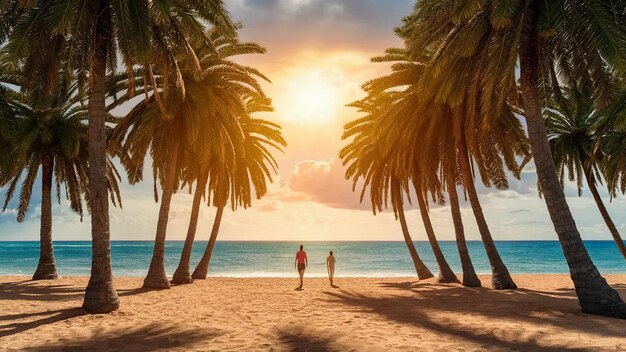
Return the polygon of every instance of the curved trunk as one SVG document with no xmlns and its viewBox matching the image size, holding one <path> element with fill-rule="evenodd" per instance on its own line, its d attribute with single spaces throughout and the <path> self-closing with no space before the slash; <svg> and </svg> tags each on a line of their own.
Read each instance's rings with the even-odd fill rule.
<svg viewBox="0 0 626 352">
<path fill-rule="evenodd" d="M 403 206 L 402 204 L 397 204 L 397 210 L 398 214 L 404 239 L 410 253 L 419 280 L 429 279 L 435 276 L 431 272 L 422 261 L 417 252 L 413 241 L 410 235 L 406 221 Z"/>
<path fill-rule="evenodd" d="M 585 176 L 590 190 L 600 212 L 621 254 L 626 260 L 626 247 L 622 238 L 607 210 L 601 198 L 595 185 L 594 179 L 590 172 L 585 167 Z"/>
<path fill-rule="evenodd" d="M 480 287 L 481 283 L 476 273 L 471 260 L 467 246 L 464 231 L 458 198 L 454 179 L 451 177 L 448 183 L 448 192 L 450 200 L 451 213 L 455 230 L 456 242 L 459 253 L 463 274 L 462 285 L 469 287 Z"/>
<path fill-rule="evenodd" d="M 174 138 L 167 155 L 166 176 L 165 182 L 163 188 L 155 238 L 155 243 L 151 262 L 148 273 L 144 281 L 143 287 L 148 288 L 170 288 L 170 283 L 165 272 L 164 257 L 165 244 L 171 199 L 174 192 L 174 185 L 176 180 L 178 151 L 180 143 L 178 139 Z"/>
<path fill-rule="evenodd" d="M 190 271 L 190 260 L 197 227 L 200 205 L 208 179 L 208 172 L 203 171 L 201 177 L 198 179 L 194 196 L 191 215 L 186 239 L 178 267 L 173 276 L 172 283 L 177 284 L 187 284 L 193 282 Z"/>
<path fill-rule="evenodd" d="M 437 262 L 439 270 L 438 278 L 438 282 L 445 283 L 459 283 L 459 281 L 455 274 L 450 267 L 443 254 L 436 238 L 430 219 L 426 202 L 423 196 L 418 191 L 417 196 L 418 204 L 421 216 L 429 242 Z"/>
<path fill-rule="evenodd" d="M 496 247 L 483 213 L 475 187 L 465 137 L 463 130 L 458 141 L 458 149 L 459 161 L 463 177 L 463 183 L 468 195 L 472 210 L 478 226 L 480 235 L 488 257 L 491 266 L 492 276 L 492 287 L 495 289 L 515 289 L 517 287 L 510 275 L 507 268 L 503 262 Z"/>
<path fill-rule="evenodd" d="M 210 238 L 204 253 L 200 261 L 197 265 L 192 275 L 192 279 L 206 279 L 210 262 L 215 245 L 216 241 L 218 235 L 222 217 L 223 216 L 224 206 L 219 206 L 217 210 L 211 233 Z"/>
<path fill-rule="evenodd" d="M 99 16 L 97 21 L 94 48 L 91 54 L 89 87 L 88 116 L 89 121 L 88 132 L 89 172 L 89 194 L 91 209 L 92 254 L 92 264 L 90 280 L 86 288 L 83 306 L 86 310 L 95 313 L 103 313 L 115 310 L 119 307 L 119 298 L 113 286 L 110 252 L 110 235 L 108 201 L 108 181 L 106 177 L 106 132 L 105 119 L 106 115 L 105 98 L 105 88 L 108 36 L 111 25 L 111 14 L 106 1 L 101 1 L 98 10 Z"/>
<path fill-rule="evenodd" d="M 45 151 L 41 154 L 42 168 L 42 195 L 40 225 L 40 255 L 38 265 L 32 279 L 34 280 L 57 279 L 57 273 L 53 249 L 52 234 L 52 203 L 51 199 L 52 185 L 52 179 L 54 160 L 50 153 Z"/>
<path fill-rule="evenodd" d="M 539 82 L 539 64 L 538 29 L 535 23 L 535 27 L 530 30 L 520 49 L 521 87 L 528 132 L 539 181 L 549 213 L 570 270 L 570 275 L 574 284 L 582 311 L 586 313 L 622 318 L 626 318 L 626 305 L 615 290 L 610 287 L 594 265 L 585 247 L 577 228 L 559 181 L 550 148 L 542 115 L 542 107 L 538 92 Z"/>
</svg>

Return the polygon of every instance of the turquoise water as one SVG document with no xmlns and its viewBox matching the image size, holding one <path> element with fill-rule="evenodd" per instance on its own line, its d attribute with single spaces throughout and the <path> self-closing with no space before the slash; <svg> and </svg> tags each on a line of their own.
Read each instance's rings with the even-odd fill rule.
<svg viewBox="0 0 626 352">
<path fill-rule="evenodd" d="M 336 276 L 357 277 L 415 276 L 411 260 L 404 242 L 304 242 L 310 263 L 307 276 L 326 276 L 325 259 L 329 250 L 333 250 L 337 258 Z M 300 242 L 217 242 L 209 272 L 209 276 L 248 277 L 277 277 L 294 276 L 293 261 Z M 558 241 L 501 241 L 496 243 L 504 262 L 512 273 L 567 273 L 567 267 Z M 113 241 L 111 247 L 114 276 L 144 276 L 151 258 L 153 246 L 152 241 Z M 31 275 L 37 267 L 39 242 L 0 242 L 0 275 Z M 54 242 L 59 275 L 90 275 L 91 243 L 87 241 Z M 602 273 L 626 273 L 626 263 L 612 241 L 586 241 L 586 246 L 596 265 Z M 468 245 L 477 273 L 490 273 L 490 268 L 481 242 L 471 241 Z M 183 241 L 168 241 L 166 245 L 166 271 L 171 275 L 176 268 L 183 245 Z M 441 241 L 441 246 L 446 258 L 457 273 L 461 270 L 455 243 L 451 241 Z M 416 242 L 419 254 L 435 274 L 437 267 L 428 242 Z M 191 270 L 203 253 L 206 242 L 195 242 Z"/>
</svg>

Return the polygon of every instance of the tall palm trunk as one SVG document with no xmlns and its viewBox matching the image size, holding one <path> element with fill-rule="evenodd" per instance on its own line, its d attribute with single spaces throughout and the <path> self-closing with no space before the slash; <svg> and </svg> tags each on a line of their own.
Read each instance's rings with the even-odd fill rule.
<svg viewBox="0 0 626 352">
<path fill-rule="evenodd" d="M 590 190 L 600 212 L 621 254 L 626 260 L 626 247 L 622 238 L 607 210 L 604 204 L 596 187 L 593 176 L 588 168 L 585 167 L 585 176 Z"/>
<path fill-rule="evenodd" d="M 422 220 L 425 228 L 426 233 L 435 257 L 439 268 L 438 282 L 445 283 L 459 283 L 459 281 L 455 274 L 450 267 L 443 254 L 436 238 L 430 219 L 426 202 L 423 195 L 417 190 L 417 198 Z"/>
<path fill-rule="evenodd" d="M 170 288 L 170 283 L 165 271 L 164 258 L 165 244 L 171 199 L 174 192 L 174 185 L 176 181 L 177 173 L 177 167 L 178 151 L 180 143 L 178 138 L 173 138 L 167 153 L 166 176 L 164 182 L 159 213 L 158 218 L 153 255 L 147 276 L 144 280 L 143 288 L 161 288 L 165 289 Z"/>
<path fill-rule="evenodd" d="M 560 184 L 552 156 L 542 116 L 542 107 L 538 92 L 539 82 L 539 50 L 538 46 L 539 38 L 536 22 L 528 33 L 520 48 L 521 88 L 525 115 L 528 127 L 528 132 L 539 181 L 549 213 L 570 270 L 570 275 L 574 284 L 582 311 L 586 313 L 615 317 L 626 318 L 626 306 L 616 291 L 610 287 L 594 265 L 584 245 L 566 201 L 565 196 Z"/>
<path fill-rule="evenodd" d="M 190 262 L 197 226 L 201 201 L 208 179 L 208 171 L 203 171 L 200 178 L 198 179 L 194 196 L 191 215 L 186 239 L 178 267 L 173 276 L 172 283 L 177 284 L 187 284 L 193 282 L 190 271 Z"/>
<path fill-rule="evenodd" d="M 503 262 L 496 247 L 483 213 L 474 184 L 474 178 L 472 174 L 464 131 L 462 131 L 458 140 L 458 149 L 459 161 L 463 177 L 463 183 L 468 195 L 472 210 L 478 226 L 482 241 L 484 246 L 491 266 L 492 274 L 492 287 L 495 289 L 515 289 L 517 287 L 510 275 L 507 268 Z"/>
<path fill-rule="evenodd" d="M 434 276 L 431 272 L 426 266 L 421 259 L 418 254 L 413 241 L 410 235 L 405 217 L 403 206 L 400 201 L 397 207 L 398 217 L 400 222 L 403 235 L 404 239 L 409 251 L 419 280 L 422 280 L 434 277 Z"/>
<path fill-rule="evenodd" d="M 192 275 L 192 279 L 206 279 L 210 262 L 215 245 L 216 241 L 218 235 L 222 217 L 223 216 L 224 206 L 219 206 L 217 210 L 211 233 L 210 238 L 204 253 L 200 261 L 197 265 Z"/>
<path fill-rule="evenodd" d="M 471 260 L 467 246 L 465 237 L 457 191 L 456 190 L 456 183 L 453 176 L 450 176 L 448 182 L 448 192 L 450 200 L 451 213 L 455 230 L 456 242 L 459 253 L 463 274 L 462 285 L 469 287 L 480 287 L 481 283 L 476 273 Z"/>
<path fill-rule="evenodd" d="M 41 207 L 40 230 L 40 254 L 38 266 L 33 276 L 33 280 L 57 279 L 57 273 L 53 249 L 52 234 L 52 203 L 51 199 L 52 185 L 52 179 L 54 160 L 50 153 L 44 151 L 41 156 L 42 162 L 42 198 Z"/>
<path fill-rule="evenodd" d="M 106 147 L 107 141 L 105 121 L 106 114 L 105 105 L 105 88 L 108 38 L 111 26 L 111 14 L 107 1 L 100 1 L 93 52 L 91 54 L 90 68 L 88 112 L 89 125 L 88 130 L 89 173 L 89 194 L 91 209 L 92 252 L 92 265 L 90 279 L 86 289 L 83 308 L 94 313 L 103 313 L 115 310 L 119 307 L 119 298 L 113 286 L 110 252 L 110 237 L 108 191 L 107 187 L 108 181 L 106 177 Z"/>
</svg>

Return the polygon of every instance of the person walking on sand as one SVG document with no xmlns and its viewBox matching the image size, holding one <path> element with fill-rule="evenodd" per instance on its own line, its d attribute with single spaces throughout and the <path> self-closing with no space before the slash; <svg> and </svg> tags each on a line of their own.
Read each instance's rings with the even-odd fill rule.
<svg viewBox="0 0 626 352">
<path fill-rule="evenodd" d="M 294 265 L 297 269 L 299 273 L 300 281 L 300 285 L 299 289 L 303 287 L 303 279 L 305 270 L 308 266 L 308 259 L 306 253 L 303 248 L 303 245 L 300 245 L 300 250 L 297 252 Z"/>
<path fill-rule="evenodd" d="M 326 260 L 328 274 L 329 276 L 330 285 L 334 287 L 333 280 L 335 270 L 335 266 L 336 260 L 333 254 L 333 251 L 330 251 L 328 256 Z"/>
</svg>

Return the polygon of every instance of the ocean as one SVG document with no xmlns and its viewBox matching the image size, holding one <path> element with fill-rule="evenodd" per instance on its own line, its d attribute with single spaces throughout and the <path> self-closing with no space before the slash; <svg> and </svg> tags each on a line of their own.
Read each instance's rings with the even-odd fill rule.
<svg viewBox="0 0 626 352">
<path fill-rule="evenodd" d="M 325 260 L 329 250 L 333 250 L 337 259 L 336 277 L 391 277 L 416 276 L 405 242 L 303 242 L 310 261 L 306 276 L 326 276 Z M 300 243 L 287 241 L 271 242 L 217 241 L 208 276 L 239 277 L 292 277 L 297 275 L 292 264 Z M 496 244 L 503 259 L 511 273 L 568 273 L 567 267 L 558 241 L 497 241 Z M 152 241 L 112 241 L 111 246 L 112 264 L 114 276 L 144 276 L 150 263 L 153 247 Z M 38 262 L 39 243 L 33 242 L 0 242 L 0 275 L 32 275 Z M 90 241 L 57 241 L 54 246 L 59 276 L 86 275 L 90 274 L 91 246 Z M 626 273 L 626 264 L 613 241 L 586 241 L 585 244 L 595 264 L 602 273 Z M 490 267 L 482 243 L 478 241 L 469 241 L 468 246 L 476 271 L 480 274 L 490 274 Z M 171 276 L 177 266 L 184 241 L 167 241 L 166 246 L 166 271 Z M 440 241 L 445 256 L 455 272 L 462 272 L 455 243 L 451 241 Z M 419 241 L 415 244 L 422 259 L 436 276 L 437 270 L 436 262 L 427 241 Z M 191 271 L 201 257 L 206 246 L 206 241 L 197 241 L 194 246 Z"/>
</svg>

